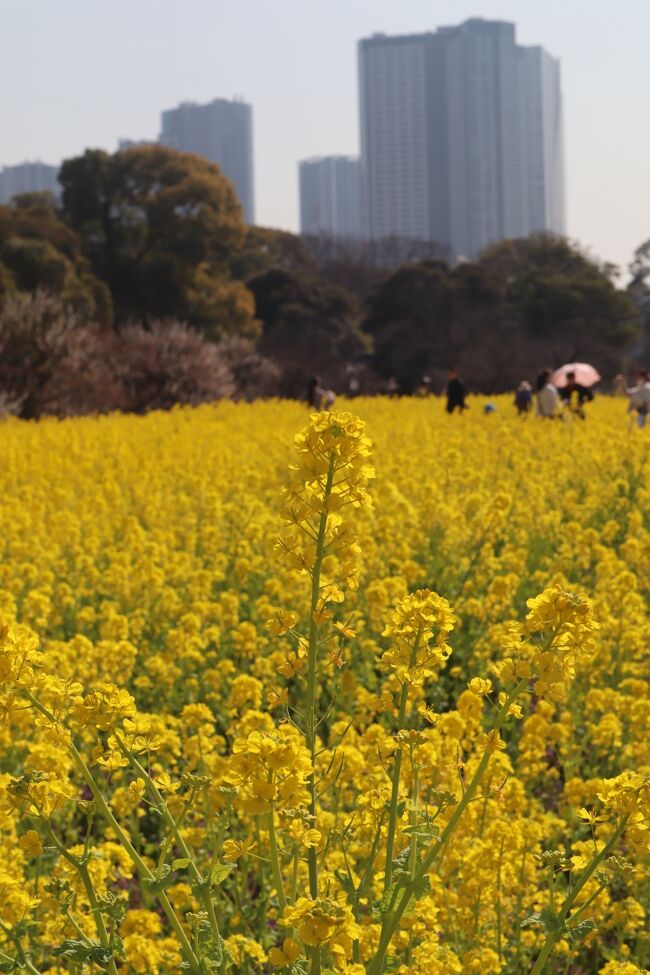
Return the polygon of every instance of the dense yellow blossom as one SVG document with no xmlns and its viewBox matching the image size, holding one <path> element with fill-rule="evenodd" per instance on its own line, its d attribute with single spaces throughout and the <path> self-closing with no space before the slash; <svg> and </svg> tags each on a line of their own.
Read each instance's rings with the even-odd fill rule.
<svg viewBox="0 0 650 975">
<path fill-rule="evenodd" d="M 356 400 L 341 411 L 311 415 L 296 403 L 228 404 L 149 415 L 1 423 L 0 488 L 0 968 L 54 975 L 72 972 L 176 974 L 346 972 L 350 975 L 574 972 L 583 975 L 647 975 L 650 953 L 650 435 L 628 427 L 619 401 L 594 402 L 584 423 L 519 420 L 505 398 L 489 417 L 476 410 L 450 419 L 436 400 Z"/>
</svg>

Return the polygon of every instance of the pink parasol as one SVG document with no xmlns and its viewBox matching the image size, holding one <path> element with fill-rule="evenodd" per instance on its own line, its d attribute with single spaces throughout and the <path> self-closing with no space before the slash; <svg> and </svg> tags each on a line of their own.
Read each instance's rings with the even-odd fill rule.
<svg viewBox="0 0 650 975">
<path fill-rule="evenodd" d="M 551 378 L 552 384 L 559 388 L 563 388 L 568 385 L 567 374 L 572 372 L 575 373 L 575 382 L 584 387 L 591 387 L 600 381 L 601 377 L 594 367 L 585 363 L 570 363 L 564 365 L 555 371 Z"/>
</svg>

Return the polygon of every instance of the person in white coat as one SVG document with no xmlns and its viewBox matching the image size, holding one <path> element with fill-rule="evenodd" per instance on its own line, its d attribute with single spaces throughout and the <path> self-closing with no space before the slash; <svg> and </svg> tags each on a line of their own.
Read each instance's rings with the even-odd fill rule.
<svg viewBox="0 0 650 975">
<path fill-rule="evenodd" d="M 617 381 L 621 389 L 629 399 L 628 412 L 637 412 L 637 426 L 642 429 L 646 424 L 647 418 L 650 411 L 650 377 L 648 371 L 639 369 L 635 374 L 636 384 L 631 387 L 627 387 L 624 376 L 621 375 L 617 376 Z"/>
<path fill-rule="evenodd" d="M 559 397 L 557 389 L 550 381 L 552 373 L 551 369 L 545 369 L 538 377 L 536 387 L 537 415 L 544 418 L 554 418 L 556 415 L 556 409 Z"/>
</svg>

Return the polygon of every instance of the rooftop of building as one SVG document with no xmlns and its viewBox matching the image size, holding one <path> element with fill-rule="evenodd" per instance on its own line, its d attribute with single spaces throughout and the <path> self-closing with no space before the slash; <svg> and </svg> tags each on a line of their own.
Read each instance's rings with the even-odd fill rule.
<svg viewBox="0 0 650 975">
<path fill-rule="evenodd" d="M 252 107 L 241 95 L 237 95 L 230 99 L 221 97 L 217 97 L 207 102 L 198 102 L 191 100 L 186 100 L 182 101 L 177 105 L 163 111 L 176 111 L 187 108 L 205 108 L 216 104 L 239 105 L 247 107 Z"/>
<path fill-rule="evenodd" d="M 25 160 L 25 161 L 18 163 L 0 166 L 0 172 L 28 167 L 32 167 L 36 166 L 54 169 L 58 169 L 60 164 L 53 164 L 45 162 L 41 160 Z"/>
<path fill-rule="evenodd" d="M 349 155 L 339 154 L 337 155 L 319 155 L 310 157 L 299 161 L 299 165 L 316 164 L 327 162 L 352 162 L 357 163 L 361 161 L 358 155 Z"/>
<path fill-rule="evenodd" d="M 383 32 L 375 32 L 369 37 L 360 39 L 359 44 L 368 45 L 379 45 L 421 40 L 439 35 L 460 32 L 468 33 L 487 30 L 496 32 L 505 30 L 514 33 L 516 29 L 514 22 L 475 17 L 468 19 L 457 25 L 441 26 L 434 30 L 417 32 L 405 34 L 389 35 Z"/>
</svg>

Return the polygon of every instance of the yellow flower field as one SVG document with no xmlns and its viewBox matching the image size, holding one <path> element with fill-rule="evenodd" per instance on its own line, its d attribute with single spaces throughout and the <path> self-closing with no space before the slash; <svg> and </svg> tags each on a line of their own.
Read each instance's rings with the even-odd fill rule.
<svg viewBox="0 0 650 975">
<path fill-rule="evenodd" d="M 439 399 L 359 399 L 313 417 L 297 403 L 222 404 L 155 415 L 0 423 L 0 748 L 0 972 L 149 975 L 226 973 L 485 975 L 640 975 L 650 964 L 650 430 L 630 429 L 623 401 L 602 399 L 589 406 L 585 423 L 517 419 L 508 396 L 487 416 L 476 398 L 466 415 L 447 417 Z"/>
</svg>

